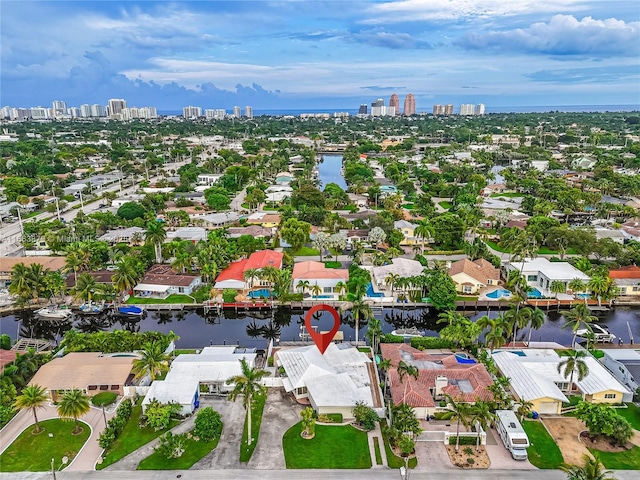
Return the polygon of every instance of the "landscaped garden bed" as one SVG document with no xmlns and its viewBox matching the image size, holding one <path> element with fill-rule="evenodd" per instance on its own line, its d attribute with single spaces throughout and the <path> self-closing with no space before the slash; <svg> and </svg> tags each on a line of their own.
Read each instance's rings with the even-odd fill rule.
<svg viewBox="0 0 640 480">
<path fill-rule="evenodd" d="M 491 463 L 484 446 L 480 446 L 478 451 L 475 447 L 460 445 L 457 452 L 455 450 L 455 445 L 447 445 L 446 447 L 451 463 L 459 468 L 472 469 L 488 469 Z M 455 437 L 451 437 L 455 441 Z"/>
</svg>

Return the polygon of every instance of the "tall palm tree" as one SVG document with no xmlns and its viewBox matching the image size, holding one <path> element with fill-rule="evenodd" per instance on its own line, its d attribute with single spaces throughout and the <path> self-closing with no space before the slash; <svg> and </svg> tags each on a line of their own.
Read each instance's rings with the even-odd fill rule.
<svg viewBox="0 0 640 480">
<path fill-rule="evenodd" d="M 531 309 L 527 307 L 519 308 L 519 304 L 517 305 L 512 305 L 509 309 L 504 315 L 504 319 L 508 322 L 510 327 L 509 329 L 512 333 L 512 343 L 515 344 L 517 334 L 518 330 L 524 328 L 529 324 L 529 320 L 531 315 Z"/>
<path fill-rule="evenodd" d="M 529 318 L 528 346 L 530 345 L 532 332 L 534 329 L 537 330 L 541 328 L 544 324 L 546 320 L 546 316 L 542 310 L 537 307 L 533 309 Z"/>
<path fill-rule="evenodd" d="M 296 285 L 296 289 L 301 290 L 304 296 L 305 291 L 310 287 L 310 282 L 307 280 L 299 280 L 297 284 Z"/>
<path fill-rule="evenodd" d="M 549 288 L 550 292 L 555 294 L 555 298 L 557 299 L 558 298 L 558 294 L 563 293 L 565 293 L 566 289 L 566 285 L 564 282 L 557 280 L 553 280 L 550 285 Z"/>
<path fill-rule="evenodd" d="M 456 440 L 455 451 L 457 452 L 459 448 L 460 428 L 461 424 L 467 427 L 469 426 L 470 412 L 470 408 L 469 404 L 461 402 L 457 402 L 449 395 L 445 393 L 445 400 L 448 405 L 450 410 L 453 414 L 450 420 L 454 420 L 457 422 L 456 433 Z"/>
<path fill-rule="evenodd" d="M 392 363 L 390 359 L 382 359 L 378 365 L 379 369 L 385 370 L 384 371 L 385 375 L 384 382 L 384 388 L 383 395 L 386 394 L 386 390 L 388 389 L 388 378 L 389 370 L 392 366 Z"/>
<path fill-rule="evenodd" d="M 337 293 L 338 293 L 339 297 L 347 290 L 347 286 L 345 282 L 341 281 L 340 281 L 338 282 L 337 282 L 334 288 L 334 292 Z"/>
<path fill-rule="evenodd" d="M 586 287 L 585 283 L 580 279 L 579 278 L 575 278 L 568 283 L 568 288 L 572 290 L 575 299 L 576 297 L 577 299 L 577 294 L 584 291 Z M 586 295 L 585 297 L 585 302 L 586 300 Z"/>
<path fill-rule="evenodd" d="M 135 374 L 136 378 L 140 378 L 149 375 L 152 381 L 153 381 L 169 369 L 169 363 L 170 357 L 165 352 L 159 342 L 148 342 L 143 345 L 141 353 L 141 358 L 137 359 L 133 362 L 132 372 Z"/>
<path fill-rule="evenodd" d="M 429 220 L 421 220 L 418 224 L 414 231 L 414 235 L 419 238 L 421 238 L 421 252 L 424 256 L 425 246 L 425 240 L 432 237 L 434 233 L 434 229 Z"/>
<path fill-rule="evenodd" d="M 247 433 L 248 431 L 247 441 L 250 445 L 252 442 L 251 419 L 252 400 L 254 396 L 266 393 L 266 388 L 260 383 L 261 379 L 270 375 L 267 371 L 249 367 L 245 359 L 240 359 L 242 373 L 227 380 L 226 383 L 229 385 L 233 384 L 234 388 L 229 394 L 229 399 L 234 402 L 240 394 L 243 396 L 243 405 L 246 411 L 247 417 Z"/>
<path fill-rule="evenodd" d="M 591 457 L 590 455 L 584 454 L 583 457 L 583 465 L 564 465 L 560 467 L 567 475 L 567 480 L 617 480 L 613 476 L 613 471 L 602 471 L 603 466 L 598 456 Z"/>
<path fill-rule="evenodd" d="M 81 261 L 76 251 L 68 250 L 67 251 L 65 259 L 65 264 L 64 271 L 68 273 L 73 271 L 74 279 L 74 285 L 77 281 L 77 272 L 81 265 Z"/>
<path fill-rule="evenodd" d="M 141 278 L 141 275 L 137 267 L 136 262 L 132 257 L 124 257 L 116 264 L 116 270 L 112 277 L 113 284 L 119 292 L 128 292 L 132 290 Z"/>
<path fill-rule="evenodd" d="M 569 379 L 568 393 L 572 393 L 573 385 L 574 374 L 577 374 L 578 381 L 583 380 L 589 372 L 588 367 L 584 359 L 587 355 L 583 349 L 578 351 L 569 351 L 567 356 L 561 360 L 557 367 L 558 373 L 562 373 L 566 379 Z"/>
<path fill-rule="evenodd" d="M 31 385 L 24 388 L 19 396 L 15 398 L 14 407 L 19 410 L 26 409 L 30 409 L 33 414 L 36 427 L 35 432 L 37 433 L 41 431 L 37 416 L 37 409 L 43 408 L 48 399 L 45 388 L 38 385 Z"/>
<path fill-rule="evenodd" d="M 89 397 L 82 390 L 74 389 L 64 393 L 57 406 L 57 411 L 60 417 L 65 418 L 72 419 L 76 422 L 72 434 L 78 434 L 81 430 L 78 419 L 90 411 Z"/>
<path fill-rule="evenodd" d="M 407 374 L 417 380 L 419 376 L 419 372 L 418 368 L 403 361 L 400 361 L 397 367 L 397 373 L 399 377 L 400 383 L 404 385 L 404 390 L 402 403 L 406 403 L 406 392 L 408 383 L 404 383 L 404 378 Z"/>
<path fill-rule="evenodd" d="M 144 232 L 146 244 L 154 246 L 156 259 L 156 263 L 162 263 L 162 253 L 161 248 L 162 244 L 166 238 L 167 234 L 162 223 L 157 221 L 152 221 L 148 223 L 146 231 Z"/>
<path fill-rule="evenodd" d="M 517 413 L 520 417 L 520 421 L 522 422 L 525 416 L 529 414 L 532 411 L 533 407 L 533 403 L 529 401 L 521 400 L 520 401 L 517 409 Z"/>
<path fill-rule="evenodd" d="M 318 300 L 318 296 L 323 292 L 322 286 L 321 288 L 317 283 L 310 287 L 310 291 L 313 296 L 315 296 L 315 299 Z"/>
<path fill-rule="evenodd" d="M 22 263 L 18 263 L 12 268 L 11 275 L 11 282 L 8 289 L 11 294 L 23 297 L 30 296 L 31 287 L 30 286 L 30 281 L 29 268 Z"/>
<path fill-rule="evenodd" d="M 574 334 L 571 345 L 573 348 L 577 336 L 577 332 L 583 323 L 588 329 L 592 328 L 588 325 L 597 320 L 597 317 L 591 315 L 591 312 L 587 305 L 580 303 L 571 308 L 564 316 L 566 321 L 562 328 L 566 328 L 571 327 Z"/>
<path fill-rule="evenodd" d="M 366 303 L 360 296 L 352 302 L 351 312 L 355 321 L 355 341 L 357 346 L 359 339 L 359 323 L 361 319 L 367 320 L 373 317 L 373 311 L 370 305 Z"/>
<path fill-rule="evenodd" d="M 380 340 L 380 337 L 382 333 L 381 321 L 376 318 L 371 318 L 368 323 L 368 326 L 366 335 L 370 343 L 374 355 L 377 353 Z"/>
<path fill-rule="evenodd" d="M 249 286 L 249 288 L 253 288 L 255 281 L 259 279 L 260 277 L 260 270 L 258 269 L 252 268 L 244 271 L 243 276 L 245 281 Z"/>
<path fill-rule="evenodd" d="M 488 425 L 496 419 L 495 413 L 491 410 L 491 406 L 489 402 L 478 400 L 470 409 L 470 424 L 472 425 L 479 424 L 486 432 Z M 480 435 L 478 430 L 476 446 L 476 451 L 479 451 L 480 441 Z"/>
<path fill-rule="evenodd" d="M 90 302 L 93 295 L 97 287 L 97 283 L 94 277 L 88 273 L 84 272 L 76 280 L 75 286 L 73 289 L 74 298 L 79 299 L 77 298 Z"/>
<path fill-rule="evenodd" d="M 385 285 L 390 286 L 391 291 L 391 295 L 393 298 L 394 290 L 394 286 L 400 277 L 399 274 L 396 274 L 392 272 L 388 273 L 384 280 L 385 284 Z"/>
</svg>

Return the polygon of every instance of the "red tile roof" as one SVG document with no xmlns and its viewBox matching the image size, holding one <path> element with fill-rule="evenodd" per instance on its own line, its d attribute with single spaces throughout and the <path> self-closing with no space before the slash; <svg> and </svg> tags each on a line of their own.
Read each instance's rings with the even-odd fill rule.
<svg viewBox="0 0 640 480">
<path fill-rule="evenodd" d="M 304 279 L 308 280 L 313 279 L 332 279 L 348 281 L 349 277 L 349 272 L 345 269 L 336 269 L 326 268 L 325 264 L 321 262 L 312 261 L 298 262 L 294 266 L 292 276 L 292 280 L 299 280 Z"/>
<path fill-rule="evenodd" d="M 10 350 L 0 350 L 0 369 L 2 369 L 3 370 L 5 366 L 9 364 L 15 360 L 17 355 L 16 351 Z"/>
<path fill-rule="evenodd" d="M 640 267 L 636 266 L 629 266 L 620 268 L 616 269 L 609 270 L 609 277 L 612 279 L 636 279 L 636 278 L 640 279 Z"/>
<path fill-rule="evenodd" d="M 247 263 L 245 269 L 260 269 L 265 267 L 270 266 L 277 268 L 281 268 L 282 264 L 283 257 L 283 253 L 270 250 L 264 250 L 255 252 L 247 259 Z"/>
<path fill-rule="evenodd" d="M 228 267 L 221 272 L 216 279 L 216 282 L 219 282 L 229 280 L 237 280 L 244 281 L 244 272 L 247 261 L 247 258 L 239 261 L 231 263 Z"/>
</svg>

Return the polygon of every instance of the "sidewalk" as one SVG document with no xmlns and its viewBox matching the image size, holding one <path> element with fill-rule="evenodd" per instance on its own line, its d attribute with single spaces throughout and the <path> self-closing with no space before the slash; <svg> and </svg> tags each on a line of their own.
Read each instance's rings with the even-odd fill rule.
<svg viewBox="0 0 640 480">
<path fill-rule="evenodd" d="M 388 468 L 388 462 L 384 445 L 384 441 L 382 435 L 379 422 L 377 423 L 375 429 L 367 432 L 369 447 L 372 463 L 372 468 L 383 469 Z M 382 461 L 382 465 L 378 465 L 376 461 L 375 449 L 375 445 L 374 438 L 378 438 L 378 446 Z"/>
</svg>

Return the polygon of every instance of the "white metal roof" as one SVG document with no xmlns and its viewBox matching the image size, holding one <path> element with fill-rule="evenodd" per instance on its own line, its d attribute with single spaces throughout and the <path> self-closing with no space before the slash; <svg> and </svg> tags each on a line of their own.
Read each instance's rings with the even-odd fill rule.
<svg viewBox="0 0 640 480">
<path fill-rule="evenodd" d="M 547 258 L 541 257 L 533 259 L 526 259 L 524 262 L 524 269 L 522 266 L 522 262 L 514 262 L 510 264 L 511 268 L 519 271 L 528 272 L 536 271 L 541 273 L 551 280 L 568 280 L 579 279 L 585 281 L 589 281 L 590 277 L 585 274 L 581 271 L 577 269 L 567 262 L 550 262 Z"/>
<path fill-rule="evenodd" d="M 157 380 L 152 383 L 142 403 L 145 405 L 150 403 L 153 398 L 164 404 L 171 402 L 176 402 L 182 405 L 186 405 L 191 403 L 199 387 L 199 382 L 195 379 L 187 377 L 175 377 L 169 380 Z"/>
<path fill-rule="evenodd" d="M 370 407 L 374 406 L 371 393 L 371 389 L 369 385 L 365 385 L 359 386 L 355 385 L 351 377 L 346 372 L 338 375 L 323 375 L 315 378 L 307 384 L 308 392 L 317 407 L 352 407 L 358 402 L 363 402 Z"/>
<path fill-rule="evenodd" d="M 135 292 L 136 291 L 146 291 L 159 292 L 163 293 L 169 290 L 170 286 L 164 285 L 160 285 L 148 284 L 140 283 L 134 287 Z"/>
</svg>

